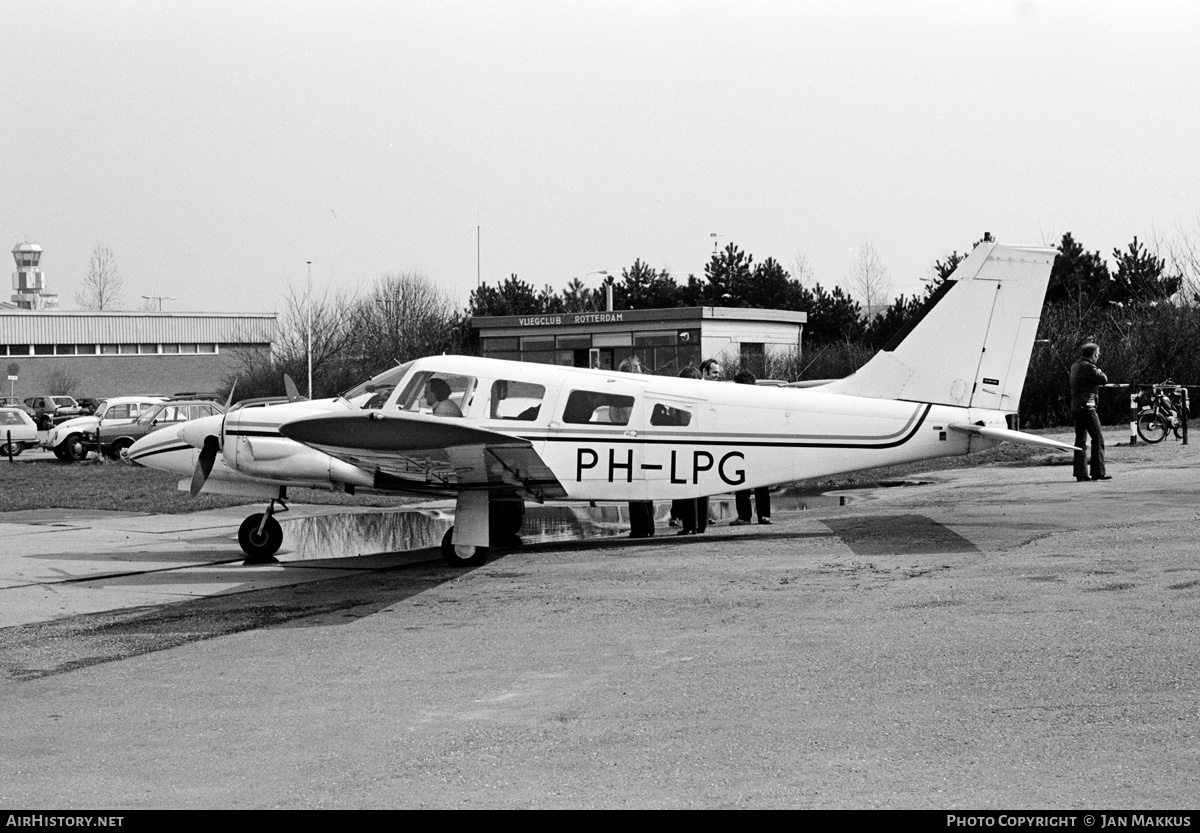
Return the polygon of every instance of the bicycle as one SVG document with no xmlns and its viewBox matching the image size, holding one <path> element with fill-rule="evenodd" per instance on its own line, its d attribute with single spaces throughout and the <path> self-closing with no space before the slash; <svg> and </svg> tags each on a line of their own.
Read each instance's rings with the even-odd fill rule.
<svg viewBox="0 0 1200 833">
<path fill-rule="evenodd" d="M 1173 391 L 1175 386 L 1169 381 L 1142 392 L 1137 400 L 1141 406 L 1137 416 L 1136 430 L 1142 440 L 1151 444 L 1158 443 L 1165 439 L 1168 433 L 1173 430 L 1176 438 L 1180 440 L 1183 436 L 1182 422 L 1172 396 L 1166 391 Z"/>
</svg>

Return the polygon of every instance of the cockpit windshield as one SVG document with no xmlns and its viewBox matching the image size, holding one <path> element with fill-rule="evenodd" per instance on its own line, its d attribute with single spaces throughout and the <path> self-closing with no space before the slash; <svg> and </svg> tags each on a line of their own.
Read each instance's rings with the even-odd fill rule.
<svg viewBox="0 0 1200 833">
<path fill-rule="evenodd" d="M 382 407 L 394 391 L 396 386 L 412 367 L 413 362 L 409 362 L 390 369 L 351 389 L 343 394 L 343 398 L 350 402 L 354 406 L 365 409 L 378 409 Z"/>
</svg>

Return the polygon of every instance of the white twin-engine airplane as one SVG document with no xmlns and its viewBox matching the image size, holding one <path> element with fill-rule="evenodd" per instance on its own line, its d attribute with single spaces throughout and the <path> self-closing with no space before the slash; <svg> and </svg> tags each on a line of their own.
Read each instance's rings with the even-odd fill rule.
<svg viewBox="0 0 1200 833">
<path fill-rule="evenodd" d="M 336 398 L 238 410 L 149 434 L 130 448 L 129 458 L 145 466 L 186 475 L 179 488 L 267 498 L 267 509 L 244 520 L 238 538 L 250 558 L 267 558 L 279 549 L 283 533 L 274 515 L 289 486 L 456 496 L 455 522 L 442 541 L 442 556 L 453 566 L 484 564 L 491 541 L 519 531 L 526 500 L 640 501 L 696 497 L 987 449 L 1005 441 L 1070 450 L 1070 445 L 1009 429 L 1022 390 L 1055 250 L 985 243 L 978 245 L 902 333 L 854 375 L 809 388 L 761 387 L 450 355 L 420 359 L 389 370 Z"/>
</svg>

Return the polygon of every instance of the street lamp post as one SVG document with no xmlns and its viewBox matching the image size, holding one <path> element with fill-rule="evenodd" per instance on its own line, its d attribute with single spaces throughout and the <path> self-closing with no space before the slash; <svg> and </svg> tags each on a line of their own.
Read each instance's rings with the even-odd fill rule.
<svg viewBox="0 0 1200 833">
<path fill-rule="evenodd" d="M 584 274 L 584 280 L 592 274 L 597 274 L 605 277 L 603 284 L 605 291 L 605 302 L 607 311 L 612 311 L 613 305 L 612 285 L 613 279 L 606 270 L 594 270 Z"/>
<path fill-rule="evenodd" d="M 307 330 L 306 343 L 307 363 L 308 397 L 311 402 L 313 398 L 312 340 L 313 320 L 311 290 L 311 261 L 307 261 L 307 268 L 306 304 L 307 310 Z"/>
</svg>

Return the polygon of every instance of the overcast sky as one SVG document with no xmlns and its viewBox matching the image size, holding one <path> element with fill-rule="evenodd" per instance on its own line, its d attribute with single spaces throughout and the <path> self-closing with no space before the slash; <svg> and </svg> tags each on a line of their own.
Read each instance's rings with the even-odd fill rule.
<svg viewBox="0 0 1200 833">
<path fill-rule="evenodd" d="M 337 2 L 199 2 L 0 0 L 5 45 L 0 80 L 0 226 L 10 245 L 27 240 L 41 245 L 48 284 L 68 310 L 97 243 L 112 249 L 125 282 L 125 306 L 138 308 L 141 294 L 178 296 L 166 310 L 267 311 L 278 309 L 289 281 L 302 288 L 310 259 L 315 287 L 365 287 L 385 272 L 422 271 L 464 305 L 477 280 L 477 226 L 482 279 L 493 284 L 514 273 L 540 289 L 606 269 L 617 275 L 637 258 L 678 278 L 701 273 L 716 240 L 791 268 L 803 256 L 824 286 L 842 282 L 863 243 L 871 242 L 900 292 L 918 291 L 933 262 L 991 232 L 1004 243 L 1055 244 L 1065 230 L 1107 257 L 1133 239 L 1200 233 L 1200 2 L 1017 1 L 831 2 L 728 0 Z"/>
</svg>

